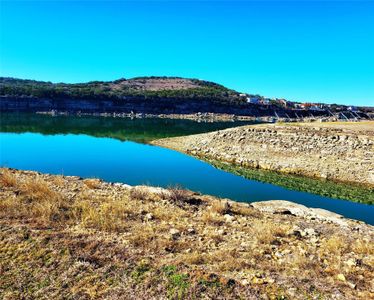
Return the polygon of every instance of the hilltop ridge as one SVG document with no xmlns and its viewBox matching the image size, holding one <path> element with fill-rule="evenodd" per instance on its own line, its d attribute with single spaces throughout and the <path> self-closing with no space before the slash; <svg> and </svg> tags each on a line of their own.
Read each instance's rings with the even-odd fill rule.
<svg viewBox="0 0 374 300">
<path fill-rule="evenodd" d="M 216 83 L 197 79 L 182 78 L 182 77 L 151 76 L 149 77 L 138 77 L 127 79 L 123 78 L 111 81 L 92 81 L 84 83 L 56 83 L 32 80 L 3 77 L 0 78 L 0 95 L 17 96 L 43 97 L 58 98 L 120 98 L 128 96 L 151 96 L 184 98 L 195 97 L 212 97 L 224 99 L 235 99 L 239 101 L 240 97 L 238 92 L 229 89 Z M 241 102 L 245 101 L 241 98 Z"/>
<path fill-rule="evenodd" d="M 295 119 L 321 117 L 349 119 L 370 119 L 370 115 L 374 115 L 374 108 L 367 107 L 359 108 L 342 105 L 317 103 L 300 103 L 289 101 L 285 99 L 272 99 L 257 95 L 242 93 L 213 82 L 191 78 L 151 76 L 149 77 L 138 77 L 127 79 L 123 78 L 111 81 L 92 81 L 84 83 L 59 83 L 4 77 L 0 77 L 0 111 L 56 112 L 100 114 L 110 113 L 129 114 L 152 114 L 156 115 L 165 114 L 175 114 L 179 115 L 203 113 L 224 114 L 239 116 L 264 117 Z"/>
</svg>

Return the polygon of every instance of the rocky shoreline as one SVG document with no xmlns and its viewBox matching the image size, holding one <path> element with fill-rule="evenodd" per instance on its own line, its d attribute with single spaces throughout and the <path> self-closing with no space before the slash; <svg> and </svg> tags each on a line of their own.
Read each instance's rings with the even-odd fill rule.
<svg viewBox="0 0 374 300">
<path fill-rule="evenodd" d="M 199 194 L 177 188 L 166 189 L 144 186 L 133 187 L 122 183 L 109 183 L 94 179 L 84 179 L 72 176 L 59 176 L 2 168 L 0 174 L 0 297 L 4 299 L 45 297 L 49 298 L 120 299 L 136 298 L 141 299 L 167 298 L 172 299 L 239 299 L 371 299 L 374 294 L 374 234 L 373 227 L 362 222 L 347 219 L 325 210 L 313 209 L 285 201 L 271 201 L 246 204 Z"/>
<path fill-rule="evenodd" d="M 50 110 L 51 111 L 35 111 L 36 114 L 55 116 L 97 116 L 104 117 L 127 118 L 135 119 L 148 118 L 174 119 L 179 120 L 191 120 L 201 122 L 209 122 L 232 121 L 247 121 L 261 123 L 273 123 L 277 121 L 282 122 L 286 121 L 289 122 L 315 122 L 317 119 L 324 122 L 336 122 L 338 118 L 330 116 L 320 116 L 319 118 L 308 116 L 302 118 L 294 116 L 293 118 L 288 117 L 278 118 L 270 115 L 268 116 L 250 116 L 238 114 L 218 113 L 205 112 L 205 113 L 197 112 L 199 113 L 164 113 L 160 114 L 142 113 L 138 113 L 130 112 L 132 113 L 110 112 L 84 112 L 78 111 L 78 112 Z"/>
<path fill-rule="evenodd" d="M 109 112 L 97 113 L 78 112 L 58 111 L 53 111 L 44 111 L 36 112 L 36 114 L 55 116 L 97 116 L 104 117 L 127 118 L 135 119 L 150 118 L 170 119 L 183 120 L 190 120 L 202 122 L 208 122 L 231 121 L 250 121 L 265 122 L 269 122 L 274 118 L 266 117 L 258 117 L 236 115 L 232 114 L 216 113 L 205 113 L 183 114 L 159 114 L 137 113 L 113 113 Z"/>
<path fill-rule="evenodd" d="M 274 171 L 287 174 L 292 174 L 362 185 L 370 188 L 374 186 L 374 122 L 363 122 L 361 123 L 348 123 L 344 125 L 337 123 L 328 124 L 320 123 L 295 123 L 250 125 L 202 134 L 157 140 L 153 144 L 173 149 L 199 157 L 227 162 L 244 167 L 261 169 Z"/>
</svg>

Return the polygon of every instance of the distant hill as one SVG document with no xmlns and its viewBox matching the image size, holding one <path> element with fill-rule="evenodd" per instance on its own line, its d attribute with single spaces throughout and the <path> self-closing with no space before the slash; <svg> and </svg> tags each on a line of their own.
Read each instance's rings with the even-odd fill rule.
<svg viewBox="0 0 374 300">
<path fill-rule="evenodd" d="M 308 117 L 331 116 L 332 112 L 336 113 L 347 111 L 348 107 L 343 105 L 326 105 L 309 103 L 302 105 L 283 99 L 266 99 L 259 95 L 243 94 L 216 83 L 202 80 L 177 77 L 152 77 L 137 77 L 129 79 L 120 79 L 112 81 L 93 81 L 85 83 L 69 84 L 20 79 L 5 77 L 0 77 L 0 111 L 20 111 L 35 112 L 58 111 L 73 113 L 129 113 L 152 114 L 186 114 L 205 113 L 226 114 L 244 116 L 263 116 L 281 118 L 298 118 Z M 341 118 L 361 117 L 367 118 L 368 114 L 358 116 L 356 112 L 337 117 Z M 372 114 L 372 110 L 368 108 L 361 108 L 360 112 Z"/>
<path fill-rule="evenodd" d="M 121 79 L 113 81 L 95 81 L 84 83 L 71 84 L 61 83 L 57 83 L 1 77 L 0 80 L 0 95 L 17 97 L 22 96 L 56 99 L 60 98 L 81 99 L 102 99 L 113 98 L 122 99 L 126 97 L 139 97 L 143 98 L 152 97 L 180 99 L 186 99 L 197 98 L 204 99 L 209 98 L 221 103 L 245 102 L 245 98 L 241 97 L 239 93 L 223 86 L 212 82 L 195 79 L 191 79 L 176 77 L 139 77 L 128 79 Z"/>
</svg>

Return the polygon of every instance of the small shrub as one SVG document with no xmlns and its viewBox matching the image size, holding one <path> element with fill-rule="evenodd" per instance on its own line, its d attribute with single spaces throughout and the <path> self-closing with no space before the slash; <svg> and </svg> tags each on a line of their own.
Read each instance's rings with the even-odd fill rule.
<svg viewBox="0 0 374 300">
<path fill-rule="evenodd" d="M 189 200 L 190 196 L 190 192 L 184 189 L 183 190 L 180 186 L 177 186 L 169 188 L 168 189 L 170 193 L 169 199 L 178 204 L 182 204 L 187 202 Z"/>
<path fill-rule="evenodd" d="M 169 200 L 171 196 L 171 194 L 170 189 L 168 190 L 163 190 L 158 194 L 160 199 L 163 200 Z"/>
<path fill-rule="evenodd" d="M 130 194 L 131 199 L 140 200 L 146 200 L 148 198 L 149 194 L 144 188 L 140 187 L 135 187 L 131 189 Z"/>
</svg>

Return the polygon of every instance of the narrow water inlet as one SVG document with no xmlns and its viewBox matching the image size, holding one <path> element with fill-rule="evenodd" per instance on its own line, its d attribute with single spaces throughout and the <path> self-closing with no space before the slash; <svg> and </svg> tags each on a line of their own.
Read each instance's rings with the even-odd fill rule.
<svg viewBox="0 0 374 300">
<path fill-rule="evenodd" d="M 38 133 L 0 133 L 1 148 L 0 159 L 0 165 L 19 169 L 32 170 L 54 174 L 75 175 L 83 177 L 96 177 L 107 181 L 128 183 L 132 185 L 145 184 L 166 187 L 174 185 L 181 185 L 186 188 L 203 193 L 245 202 L 250 202 L 268 200 L 287 200 L 295 202 L 311 207 L 317 207 L 327 209 L 351 218 L 364 221 L 370 224 L 374 224 L 374 206 L 317 195 L 312 193 L 302 192 L 272 184 L 249 179 L 218 169 L 207 163 L 175 151 L 149 145 L 109 138 L 101 138 L 78 134 L 43 135 Z"/>
</svg>

